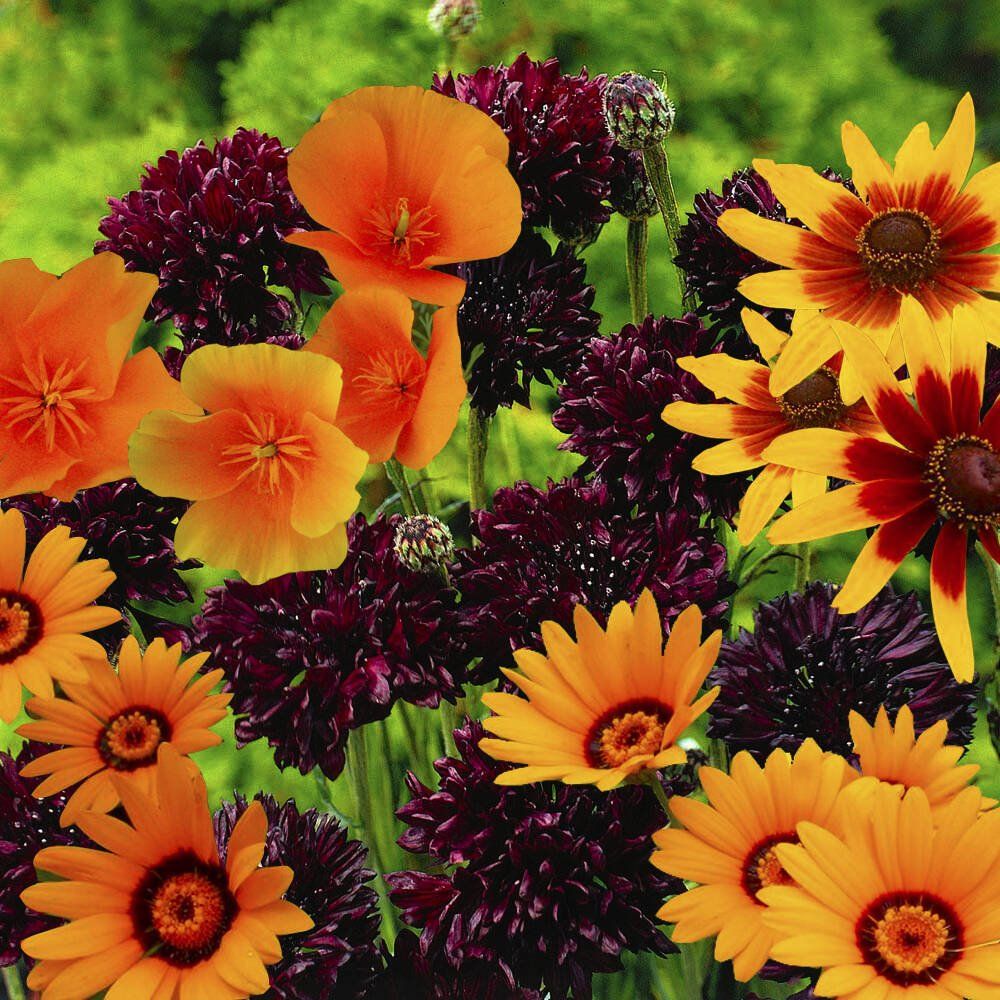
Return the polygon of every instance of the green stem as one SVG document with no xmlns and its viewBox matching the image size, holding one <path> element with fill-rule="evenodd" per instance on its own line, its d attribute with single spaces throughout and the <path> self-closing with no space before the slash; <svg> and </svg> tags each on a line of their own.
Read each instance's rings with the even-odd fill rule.
<svg viewBox="0 0 1000 1000">
<path fill-rule="evenodd" d="M 3 980 L 8 1000 L 25 1000 L 26 995 L 24 987 L 21 980 L 17 964 L 5 966 L 2 969 Z"/>
<path fill-rule="evenodd" d="M 986 572 L 993 604 L 994 616 L 994 655 L 1000 659 L 1000 567 L 988 553 L 981 543 L 977 543 L 976 548 Z"/>
<path fill-rule="evenodd" d="M 668 822 L 671 818 L 671 814 L 668 797 L 659 778 L 658 772 L 650 771 L 646 773 L 645 782 L 651 789 L 657 801 L 663 810 Z"/>
<path fill-rule="evenodd" d="M 488 500 L 485 479 L 485 462 L 489 444 L 490 418 L 486 417 L 476 407 L 470 407 L 468 422 L 468 470 L 470 505 L 472 510 L 486 509 Z"/>
<path fill-rule="evenodd" d="M 811 544 L 807 542 L 798 543 L 795 578 L 795 591 L 801 593 L 805 589 L 811 578 L 813 555 Z"/>
<path fill-rule="evenodd" d="M 648 219 L 629 219 L 627 225 L 627 239 L 626 268 L 630 306 L 633 323 L 639 325 L 645 317 L 648 311 L 647 268 L 648 234 Z"/>
<path fill-rule="evenodd" d="M 442 699 L 439 706 L 439 713 L 442 739 L 446 756 L 455 756 L 457 751 L 454 741 L 454 730 L 458 727 L 461 716 L 459 706 Z"/>
<path fill-rule="evenodd" d="M 421 510 L 407 478 L 405 470 L 399 461 L 395 458 L 391 458 L 383 464 L 388 478 L 399 494 L 404 513 L 409 516 L 417 513 Z"/>
<path fill-rule="evenodd" d="M 683 303 L 687 308 L 691 306 L 686 288 L 684 274 L 674 261 L 677 255 L 676 239 L 680 229 L 679 209 L 670 172 L 669 163 L 666 151 L 662 143 L 643 149 L 643 161 L 647 176 L 652 187 L 664 222 L 667 236 L 670 261 L 674 269 Z"/>
</svg>

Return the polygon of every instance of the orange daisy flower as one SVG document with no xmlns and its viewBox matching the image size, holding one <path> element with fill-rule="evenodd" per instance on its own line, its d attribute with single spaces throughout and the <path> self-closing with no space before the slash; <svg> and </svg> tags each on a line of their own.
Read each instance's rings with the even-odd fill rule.
<svg viewBox="0 0 1000 1000">
<path fill-rule="evenodd" d="M 796 884 L 764 888 L 759 895 L 767 907 L 762 917 L 778 938 L 770 955 L 787 964 L 823 969 L 814 990 L 818 996 L 868 1000 L 990 1000 L 1000 994 L 1000 812 L 980 814 L 978 792 L 967 788 L 935 818 L 924 790 L 915 787 L 902 796 L 890 786 L 877 786 L 865 806 L 843 811 L 843 836 L 808 821 L 797 825 L 799 844 L 778 844 L 778 860 Z"/>
<path fill-rule="evenodd" d="M 978 314 L 965 305 L 955 312 L 948 358 L 926 312 L 912 298 L 903 302 L 900 330 L 908 371 L 914 387 L 915 408 L 872 340 L 848 324 L 835 323 L 837 333 L 861 380 L 865 398 L 891 440 L 886 441 L 830 429 L 802 429 L 774 441 L 763 453 L 766 460 L 823 475 L 837 476 L 854 484 L 809 501 L 778 520 L 767 537 L 776 544 L 812 540 L 879 524 L 860 554 L 833 604 L 844 613 L 856 611 L 875 596 L 910 551 L 934 525 L 940 526 L 931 561 L 930 590 L 936 629 L 953 672 L 960 681 L 972 680 L 974 668 L 972 639 L 966 607 L 966 566 L 969 537 L 978 538 L 994 560 L 1000 561 L 997 533 L 1000 519 L 1000 407 L 996 406 L 982 419 L 986 340 Z"/>
<path fill-rule="evenodd" d="M 42 882 L 26 889 L 21 898 L 32 909 L 69 920 L 67 924 L 25 939 L 23 952 L 39 961 L 28 977 L 28 986 L 41 992 L 42 1000 L 85 1000 L 107 988 L 106 1000 L 236 1000 L 266 992 L 270 984 L 266 965 L 279 961 L 282 951 L 277 936 L 309 930 L 313 922 L 299 908 L 281 898 L 294 878 L 288 867 L 260 868 L 268 824 L 262 805 L 253 801 L 232 831 L 224 864 L 220 861 L 204 782 L 167 743 L 159 748 L 155 798 L 142 792 L 135 784 L 114 778 L 130 823 L 99 813 L 84 813 L 78 822 L 83 832 L 103 850 L 61 846 L 44 849 L 35 856 L 36 867 L 63 880 Z"/>
<path fill-rule="evenodd" d="M 786 308 L 824 309 L 828 317 L 850 322 L 865 329 L 891 331 L 899 319 L 902 297 L 915 296 L 936 322 L 948 317 L 958 303 L 971 303 L 989 319 L 990 338 L 1000 344 L 1000 311 L 979 292 L 1000 290 L 1000 257 L 978 252 L 1000 242 L 1000 201 L 997 196 L 1000 163 L 987 168 L 965 183 L 974 152 L 975 120 L 972 98 L 967 94 L 960 102 L 949 129 L 937 147 L 932 146 L 926 122 L 916 126 L 897 153 L 893 170 L 879 155 L 863 132 L 850 121 L 842 129 L 843 148 L 860 198 L 805 166 L 755 159 L 754 165 L 792 215 L 804 221 L 806 229 L 760 218 L 745 209 L 733 209 L 721 214 L 719 227 L 741 246 L 788 269 L 752 275 L 739 284 L 740 292 L 757 304 Z"/>
<path fill-rule="evenodd" d="M 33 698 L 26 707 L 39 721 L 29 721 L 17 730 L 22 737 L 60 745 L 64 748 L 34 759 L 21 772 L 28 778 L 46 777 L 33 792 L 39 799 L 78 785 L 65 804 L 60 821 L 62 826 L 73 824 L 85 809 L 108 813 L 121 802 L 113 778 L 137 784 L 146 795 L 154 792 L 158 748 L 169 743 L 179 754 L 186 755 L 220 744 L 221 738 L 209 728 L 224 718 L 231 694 L 210 694 L 224 674 L 217 669 L 195 678 L 209 654 L 199 654 L 182 662 L 180 644 L 167 647 L 163 639 L 155 639 L 143 654 L 135 638 L 130 635 L 121 646 L 117 673 L 106 660 L 92 670 L 87 684 L 63 683 L 62 698 Z"/>
<path fill-rule="evenodd" d="M 426 359 L 411 342 L 414 313 L 409 298 L 401 292 L 385 287 L 372 286 L 343 294 L 324 317 L 305 350 L 323 354 L 342 366 L 344 385 L 336 423 L 356 445 L 368 453 L 370 462 L 384 462 L 395 455 L 404 466 L 416 469 L 424 467 L 445 446 L 457 423 L 459 409 L 466 393 L 455 307 L 444 307 L 435 311 Z"/>
<path fill-rule="evenodd" d="M 736 979 L 747 982 L 763 967 L 778 937 L 765 925 L 758 893 L 767 886 L 793 884 L 775 853 L 778 845 L 797 842 L 796 824 L 805 819 L 823 826 L 833 823 L 841 790 L 856 777 L 844 758 L 823 752 L 810 738 L 791 756 L 781 749 L 771 752 L 763 768 L 744 750 L 733 758 L 730 775 L 711 767 L 699 768 L 699 777 L 709 803 L 692 798 L 672 797 L 669 808 L 685 829 L 667 828 L 654 834 L 655 851 L 650 862 L 668 874 L 701 884 L 669 900 L 657 914 L 661 919 L 677 924 L 671 938 L 678 943 L 690 943 L 717 935 L 714 954 L 717 961 L 732 960 Z"/>
<path fill-rule="evenodd" d="M 79 490 L 128 476 L 127 439 L 144 415 L 157 407 L 184 408 L 187 401 L 153 349 L 147 348 L 129 357 L 135 333 L 158 285 L 154 276 L 127 272 L 121 258 L 107 252 L 84 260 L 60 277 L 40 271 L 29 259 L 0 262 L 0 497 L 36 491 L 67 501 Z"/>
<path fill-rule="evenodd" d="M 630 776 L 686 762 L 686 753 L 677 743 L 685 729 L 709 708 L 719 691 L 717 687 L 692 703 L 713 665 L 722 639 L 718 630 L 701 644 L 702 616 L 697 606 L 689 606 L 676 618 L 664 647 L 659 613 L 652 593 L 644 589 L 633 610 L 623 601 L 612 609 L 605 632 L 582 604 L 574 609 L 575 642 L 556 622 L 543 622 L 541 628 L 546 654 L 523 649 L 513 653 L 520 671 L 502 671 L 527 697 L 497 692 L 484 695 L 483 702 L 496 714 L 483 722 L 484 728 L 502 739 L 481 739 L 479 746 L 497 759 L 527 765 L 501 773 L 495 781 L 506 786 L 555 779 L 571 784 L 594 784 L 603 791 L 613 788 Z"/>
<path fill-rule="evenodd" d="M 330 104 L 317 125 L 308 131 L 288 159 L 290 186 L 311 216 L 330 231 L 294 233 L 288 241 L 320 251 L 336 278 L 348 289 L 367 284 L 388 284 L 417 300 L 440 305 L 458 305 L 466 288 L 463 279 L 433 269 L 438 265 L 495 257 L 509 250 L 519 235 L 522 215 L 520 192 L 506 165 L 510 146 L 502 130 L 481 110 L 419 87 L 382 87 L 362 88 Z"/>
<path fill-rule="evenodd" d="M 771 366 L 718 354 L 678 359 L 678 365 L 693 374 L 720 399 L 729 399 L 731 403 L 700 404 L 681 401 L 668 404 L 662 412 L 662 420 L 683 431 L 711 438 L 723 438 L 726 442 L 701 452 L 691 464 L 703 474 L 719 475 L 761 468 L 741 501 L 737 533 L 741 545 L 750 544 L 791 494 L 795 506 L 826 491 L 827 477 L 766 461 L 762 451 L 776 438 L 803 427 L 844 428 L 866 436 L 880 432 L 877 421 L 864 401 L 846 405 L 839 387 L 840 349 L 837 343 L 831 353 L 814 357 L 813 366 L 799 382 L 780 394 L 774 393 Z M 755 312 L 745 309 L 741 315 L 746 329 L 766 360 L 781 356 L 786 345 L 796 342 Z M 828 325 L 821 317 L 796 314 L 794 329 Z"/>
<path fill-rule="evenodd" d="M 253 584 L 290 572 L 325 569 L 339 565 L 346 553 L 346 522 L 358 504 L 357 485 L 368 459 L 336 425 L 342 382 L 340 366 L 319 354 L 293 351 L 266 343 L 230 347 L 208 345 L 195 351 L 184 365 L 180 382 L 186 396 L 205 410 L 199 417 L 158 410 L 145 418 L 131 438 L 129 455 L 133 474 L 141 484 L 159 495 L 180 497 L 195 501 L 179 521 L 174 542 L 179 559 L 197 558 L 216 566 L 234 569 Z"/>
<path fill-rule="evenodd" d="M 34 694 L 50 699 L 54 695 L 53 678 L 61 683 L 87 681 L 90 667 L 106 657 L 102 645 L 83 634 L 115 623 L 122 619 L 118 610 L 93 604 L 115 579 L 105 559 L 78 560 L 87 540 L 70 536 L 68 527 L 58 526 L 42 537 L 25 566 L 26 535 L 22 512 L 14 509 L 0 513 L 0 720 L 11 723 L 20 712 L 22 685 Z"/>
</svg>

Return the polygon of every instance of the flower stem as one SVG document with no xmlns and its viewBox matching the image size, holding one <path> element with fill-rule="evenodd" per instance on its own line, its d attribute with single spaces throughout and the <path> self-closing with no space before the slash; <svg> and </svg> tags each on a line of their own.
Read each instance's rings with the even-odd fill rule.
<svg viewBox="0 0 1000 1000">
<path fill-rule="evenodd" d="M 416 514 L 421 510 L 407 478 L 405 470 L 397 458 L 391 458 L 383 464 L 387 476 L 399 494 L 404 513 L 409 516 Z"/>
<path fill-rule="evenodd" d="M 647 271 L 648 225 L 647 219 L 629 219 L 627 226 L 627 239 L 626 268 L 630 306 L 633 324 L 639 325 L 645 317 L 648 311 Z"/>
<path fill-rule="evenodd" d="M 809 542 L 802 542 L 797 545 L 797 558 L 795 566 L 795 591 L 800 593 L 804 591 L 811 578 L 813 552 Z"/>
<path fill-rule="evenodd" d="M 981 544 L 977 542 L 976 548 L 986 572 L 993 604 L 994 616 L 994 655 L 1000 658 L 1000 567 Z"/>
<path fill-rule="evenodd" d="M 25 1000 L 26 995 L 18 969 L 17 964 L 2 967 L 2 972 L 3 980 L 8 1000 Z"/>
<path fill-rule="evenodd" d="M 657 801 L 663 810 L 668 822 L 671 818 L 671 814 L 668 797 L 659 777 L 659 773 L 655 771 L 648 771 L 645 775 L 645 782 L 651 789 Z"/>
<path fill-rule="evenodd" d="M 468 470 L 470 505 L 471 510 L 481 510 L 486 508 L 488 500 L 485 479 L 485 462 L 489 444 L 490 418 L 486 417 L 475 407 L 470 407 L 468 422 Z"/>
<path fill-rule="evenodd" d="M 647 177 L 653 189 L 665 226 L 668 242 L 669 257 L 677 278 L 679 288 L 684 306 L 690 308 L 690 303 L 683 271 L 674 263 L 677 255 L 676 239 L 680 229 L 679 210 L 670 172 L 669 163 L 665 147 L 660 143 L 643 150 L 643 161 Z"/>
</svg>

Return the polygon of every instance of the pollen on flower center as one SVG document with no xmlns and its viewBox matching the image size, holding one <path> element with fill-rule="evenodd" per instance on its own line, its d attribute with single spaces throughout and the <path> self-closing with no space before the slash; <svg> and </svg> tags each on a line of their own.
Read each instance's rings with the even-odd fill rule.
<svg viewBox="0 0 1000 1000">
<path fill-rule="evenodd" d="M 585 754 L 591 766 L 606 768 L 619 767 L 635 756 L 657 754 L 662 748 L 664 730 L 672 715 L 669 707 L 653 700 L 641 700 L 636 702 L 620 705 L 603 714 L 592 725 L 585 738 Z"/>
<path fill-rule="evenodd" d="M 380 204 L 371 211 L 368 218 L 372 244 L 390 255 L 398 263 L 410 264 L 413 259 L 427 257 L 426 244 L 440 234 L 429 228 L 434 216 L 428 207 L 411 210 L 408 197 L 400 197 L 388 205 Z"/>
<path fill-rule="evenodd" d="M 171 738 L 171 724 L 161 712 L 145 707 L 130 707 L 113 716 L 105 725 L 98 739 L 97 748 L 102 759 L 109 768 L 120 771 L 131 771 L 154 763 L 161 743 Z"/>
<path fill-rule="evenodd" d="M 814 427 L 836 428 L 846 409 L 839 390 L 839 379 L 837 373 L 828 367 L 823 366 L 783 394 L 778 401 L 782 416 L 793 426 L 800 429 Z"/>
<path fill-rule="evenodd" d="M 940 440 L 930 452 L 925 466 L 923 479 L 930 487 L 932 496 L 942 517 L 953 519 L 961 526 L 975 529 L 997 525 L 1000 520 L 1000 457 L 987 440 L 973 436 L 956 436 Z"/>
<path fill-rule="evenodd" d="M 275 417 L 271 414 L 256 418 L 246 417 L 247 426 L 246 439 L 243 443 L 226 447 L 223 452 L 225 464 L 242 465 L 239 476 L 241 480 L 252 474 L 256 474 L 256 485 L 259 492 L 274 494 L 280 491 L 284 476 L 297 479 L 300 474 L 297 467 L 301 461 L 310 459 L 313 454 L 305 435 L 288 432 L 287 428 L 279 431 Z"/>
<path fill-rule="evenodd" d="M 873 288 L 892 287 L 902 292 L 914 292 L 938 270 L 940 255 L 940 235 L 933 222 L 921 212 L 902 209 L 891 209 L 878 214 L 867 223 L 857 237 L 858 252 Z"/>
<path fill-rule="evenodd" d="M 353 377 L 353 384 L 373 403 L 388 404 L 410 411 L 415 408 L 426 373 L 426 364 L 416 351 L 397 350 L 393 352 L 374 355 L 366 367 Z"/>
<path fill-rule="evenodd" d="M 776 885 L 794 885 L 794 881 L 784 869 L 775 850 L 776 845 L 784 843 L 798 843 L 797 837 L 792 833 L 772 835 L 753 845 L 744 859 L 742 879 L 743 889 L 753 898 L 761 889 Z"/>
<path fill-rule="evenodd" d="M 10 662 L 23 654 L 33 647 L 40 637 L 42 629 L 42 616 L 37 604 L 25 595 L 15 591 L 0 591 L 0 665 Z"/>
<path fill-rule="evenodd" d="M 34 367 L 22 365 L 22 377 L 0 376 L 0 381 L 7 383 L 14 391 L 0 397 L 0 401 L 7 409 L 3 419 L 10 430 L 17 429 L 22 441 L 28 441 L 36 432 L 41 431 L 46 450 L 50 451 L 55 447 L 57 431 L 66 433 L 75 446 L 90 429 L 76 404 L 94 395 L 94 388 L 78 385 L 78 378 L 83 365 L 71 369 L 65 360 L 50 374 L 43 359 Z"/>
</svg>

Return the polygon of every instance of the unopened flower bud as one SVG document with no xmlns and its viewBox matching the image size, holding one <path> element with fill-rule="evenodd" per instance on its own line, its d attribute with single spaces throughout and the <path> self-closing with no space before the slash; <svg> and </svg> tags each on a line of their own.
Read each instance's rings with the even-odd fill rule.
<svg viewBox="0 0 1000 1000">
<path fill-rule="evenodd" d="M 455 552 L 453 537 L 449 528 L 433 515 L 418 514 L 406 517 L 397 524 L 394 539 L 394 546 L 397 557 L 408 568 L 416 572 L 431 572 L 445 568 L 453 561 Z"/>
<path fill-rule="evenodd" d="M 632 150 L 626 154 L 624 167 L 620 173 L 611 180 L 609 201 L 613 209 L 626 218 L 632 220 L 643 220 L 655 216 L 659 210 L 654 191 L 648 180 L 640 151 Z"/>
<path fill-rule="evenodd" d="M 436 0 L 428 11 L 428 23 L 433 31 L 451 41 L 456 41 L 469 35 L 475 30 L 481 17 L 480 5 L 476 0 Z"/>
<path fill-rule="evenodd" d="M 605 114 L 609 130 L 617 143 L 628 150 L 642 150 L 662 143 L 672 129 L 675 118 L 674 106 L 660 87 L 653 81 L 637 73 L 627 72 L 612 78 L 607 84 L 604 95 Z"/>
<path fill-rule="evenodd" d="M 585 217 L 565 218 L 553 221 L 552 230 L 554 234 L 561 242 L 569 245 L 578 250 L 584 249 L 596 241 L 603 227 L 603 223 L 597 222 Z"/>
</svg>

